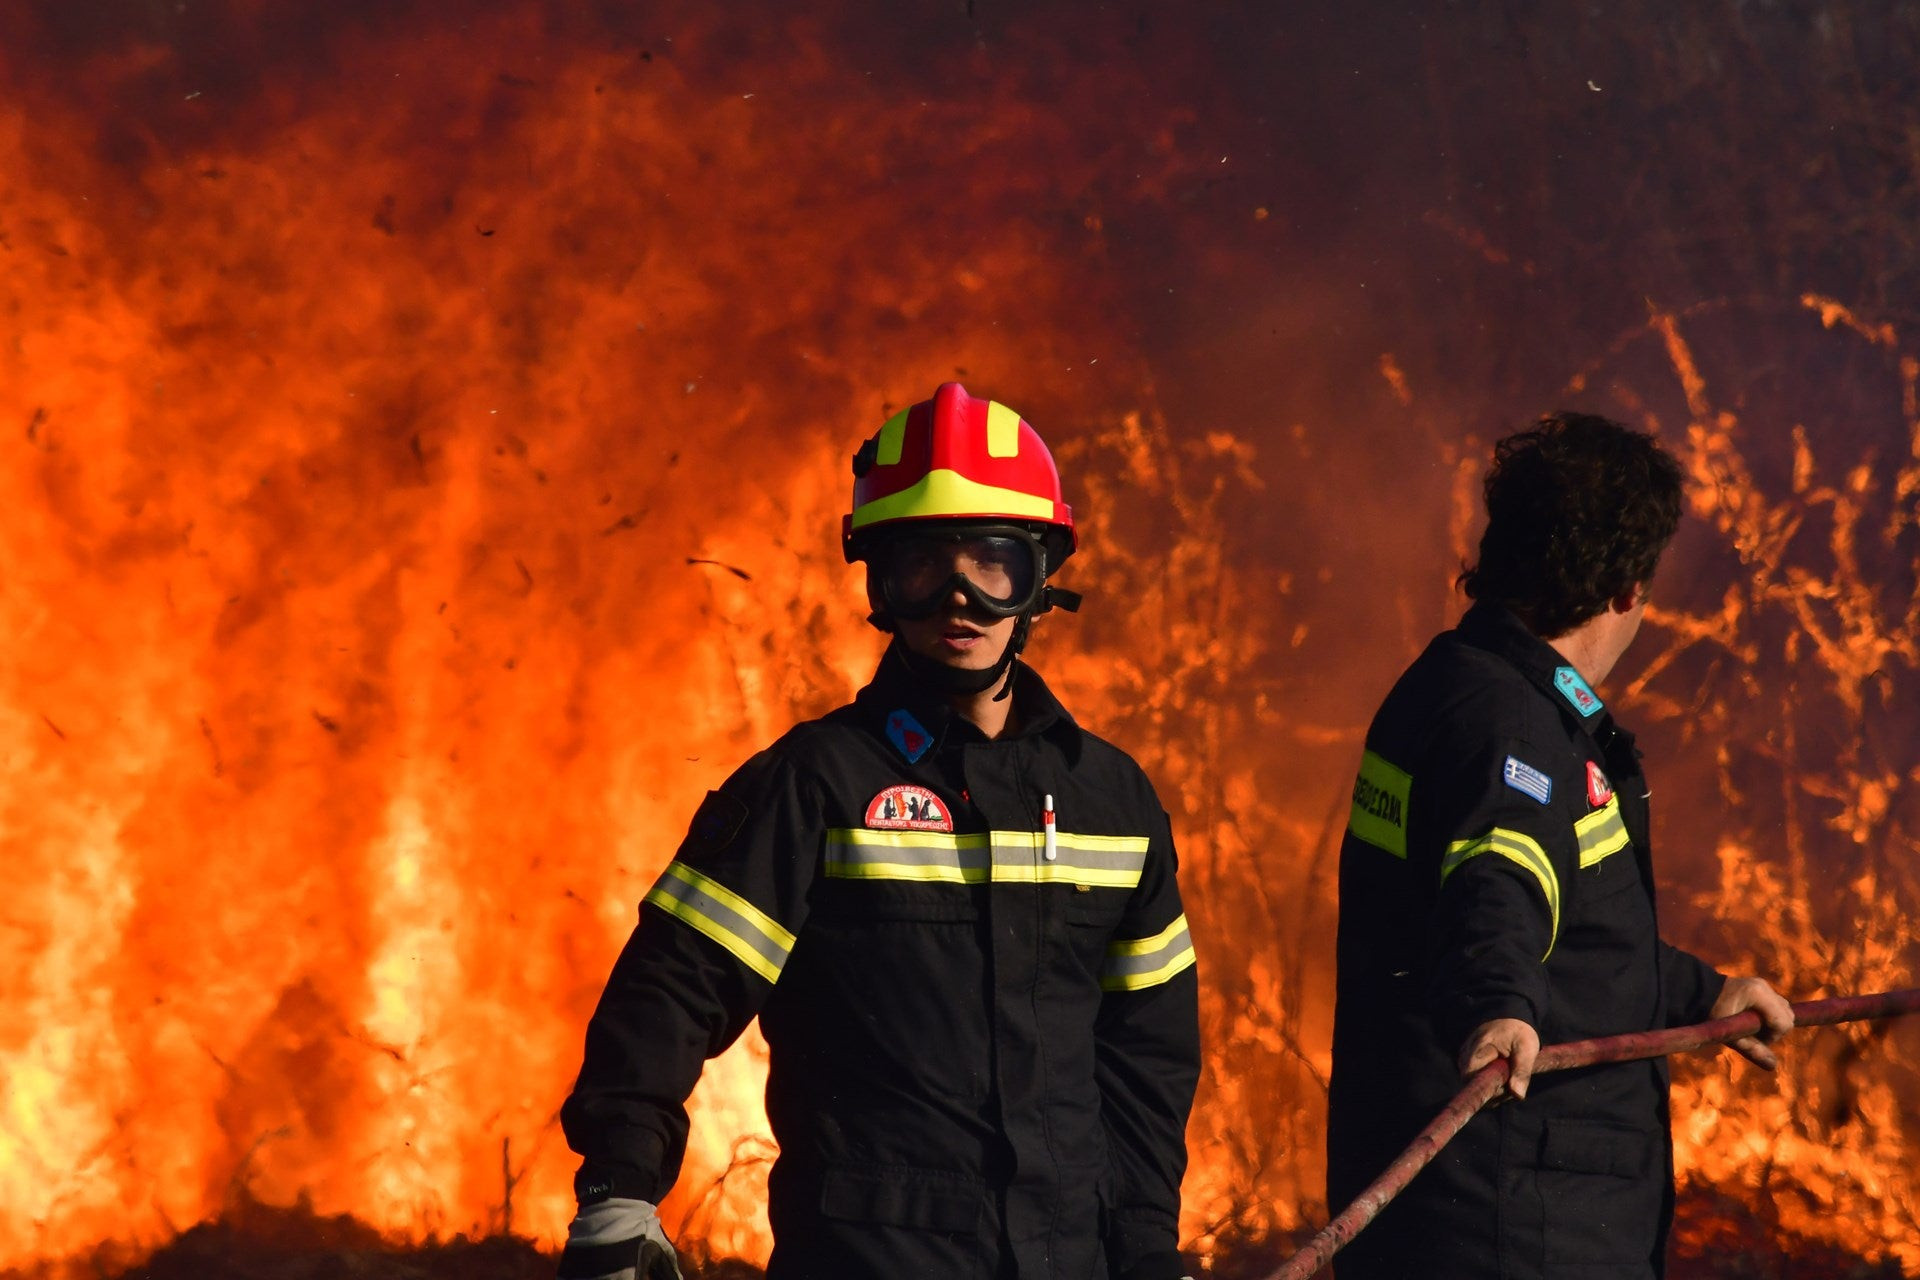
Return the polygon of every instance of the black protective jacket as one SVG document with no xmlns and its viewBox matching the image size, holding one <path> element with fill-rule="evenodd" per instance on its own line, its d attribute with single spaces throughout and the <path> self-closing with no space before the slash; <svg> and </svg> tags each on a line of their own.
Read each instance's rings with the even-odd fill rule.
<svg viewBox="0 0 1920 1280">
<path fill-rule="evenodd" d="M 1636 748 L 1576 671 L 1505 608 L 1480 604 L 1427 648 L 1393 688 L 1369 730 L 1341 858 L 1337 993 L 1329 1126 L 1329 1198 L 1336 1211 L 1372 1180 L 1460 1088 L 1456 1052 L 1478 1025 L 1503 1016 L 1527 1020 L 1545 1044 L 1691 1023 L 1706 1017 L 1725 980 L 1701 961 L 1658 940 L 1648 836 L 1648 790 Z M 1666 1063 L 1656 1059 L 1536 1076 L 1527 1098 L 1480 1113 L 1335 1263 L 1340 1280 L 1577 1277 L 1581 1280 L 1641 1280 L 1660 1274 L 1673 1197 Z"/>
<path fill-rule="evenodd" d="M 1030 668 L 1015 667 L 1015 730 L 992 742 L 917 685 L 891 651 L 852 704 L 792 730 L 707 796 L 675 858 L 649 894 L 588 1029 L 584 1068 L 561 1116 L 570 1145 L 585 1158 L 577 1186 L 583 1200 L 610 1193 L 657 1202 L 676 1179 L 688 1129 L 683 1104 L 707 1059 L 730 1044 L 757 1013 L 770 1048 L 768 1114 L 782 1153 L 770 1176 L 771 1280 L 916 1276 L 1166 1280 L 1182 1273 L 1175 1247 L 1186 1121 L 1198 1073 L 1197 986 L 1167 818 L 1144 774 L 1127 755 L 1077 726 Z M 1057 821 L 1050 850 L 1043 815 L 1050 796 Z"/>
</svg>

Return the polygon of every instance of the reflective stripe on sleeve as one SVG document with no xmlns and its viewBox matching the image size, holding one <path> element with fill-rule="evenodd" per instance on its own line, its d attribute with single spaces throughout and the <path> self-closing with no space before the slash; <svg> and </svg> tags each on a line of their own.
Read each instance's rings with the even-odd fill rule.
<svg viewBox="0 0 1920 1280">
<path fill-rule="evenodd" d="M 1411 782 L 1410 775 L 1371 750 L 1366 750 L 1354 785 L 1349 830 L 1357 838 L 1401 859 L 1407 858 L 1407 821 Z"/>
<path fill-rule="evenodd" d="M 1105 991 L 1134 991 L 1161 984 L 1195 964 L 1195 957 L 1186 917 L 1182 914 L 1160 933 L 1145 939 L 1116 941 L 1108 945 L 1099 985 Z"/>
<path fill-rule="evenodd" d="M 1549 944 L 1542 960 L 1550 956 L 1557 936 L 1560 913 L 1560 886 L 1550 858 L 1536 841 L 1521 833 L 1496 826 L 1475 840 L 1451 842 L 1443 861 L 1441 876 L 1442 885 L 1461 865 L 1478 855 L 1491 852 L 1499 855 L 1528 871 L 1540 885 L 1550 911 L 1551 928 Z"/>
<path fill-rule="evenodd" d="M 678 860 L 671 862 L 644 899 L 720 945 L 769 983 L 777 982 L 795 940 L 795 935 L 742 897 Z"/>
<path fill-rule="evenodd" d="M 1601 808 L 1576 821 L 1575 828 L 1579 846 L 1579 866 L 1583 869 L 1596 865 L 1610 855 L 1627 847 L 1631 843 L 1619 806 L 1618 797 L 1614 796 Z"/>
<path fill-rule="evenodd" d="M 1086 835 L 1057 831 L 1054 860 L 1044 858 L 1044 833 L 1023 831 L 958 834 L 935 832 L 850 829 L 829 830 L 823 872 L 828 878 L 970 884 L 991 882 L 1058 883 L 1098 887 L 1133 888 L 1140 882 L 1149 843 L 1148 837 Z"/>
</svg>

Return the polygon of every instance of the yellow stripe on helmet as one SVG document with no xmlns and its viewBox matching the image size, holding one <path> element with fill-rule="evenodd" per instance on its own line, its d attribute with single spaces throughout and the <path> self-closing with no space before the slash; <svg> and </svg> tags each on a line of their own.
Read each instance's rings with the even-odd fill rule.
<svg viewBox="0 0 1920 1280">
<path fill-rule="evenodd" d="M 879 433 L 875 458 L 876 465 L 893 465 L 899 463 L 903 455 L 906 425 L 911 411 L 909 407 L 898 412 L 884 424 Z"/>
<path fill-rule="evenodd" d="M 1009 458 L 1018 456 L 1020 416 L 1013 410 L 997 401 L 989 401 L 987 417 L 987 446 L 988 456 L 994 458 Z"/>
<path fill-rule="evenodd" d="M 979 483 L 948 469 L 938 469 L 931 471 L 913 487 L 866 502 L 852 513 L 851 528 L 857 530 L 888 520 L 996 515 L 1052 521 L 1056 505 L 1049 498 Z"/>
</svg>

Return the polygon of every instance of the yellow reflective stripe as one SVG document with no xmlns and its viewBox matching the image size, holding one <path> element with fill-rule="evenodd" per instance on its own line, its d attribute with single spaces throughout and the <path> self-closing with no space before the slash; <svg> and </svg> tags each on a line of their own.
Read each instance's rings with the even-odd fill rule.
<svg viewBox="0 0 1920 1280">
<path fill-rule="evenodd" d="M 996 862 L 991 879 L 998 883 L 1065 883 L 1090 887 L 1133 888 L 1139 883 L 1139 871 L 1107 870 L 1067 864 L 1062 858 L 1051 862 L 1042 862 L 1028 866 L 1010 866 Z"/>
<path fill-rule="evenodd" d="M 1148 938 L 1118 941 L 1108 944 L 1107 953 L 1110 957 L 1134 957 L 1148 955 L 1163 948 L 1178 937 L 1187 934 L 1189 924 L 1183 913 L 1159 933 Z"/>
<path fill-rule="evenodd" d="M 971 515 L 1001 515 L 1052 520 L 1055 506 L 1049 498 L 980 483 L 947 469 L 934 470 L 910 488 L 875 499 L 857 508 L 851 517 L 854 530 L 886 520 Z"/>
<path fill-rule="evenodd" d="M 676 860 L 670 863 L 644 899 L 714 941 L 767 981 L 776 982 L 794 943 L 796 935 L 742 897 L 711 878 Z"/>
<path fill-rule="evenodd" d="M 1366 750 L 1354 785 L 1349 829 L 1355 837 L 1401 859 L 1407 858 L 1407 827 L 1411 782 L 1410 775 L 1371 750 Z"/>
<path fill-rule="evenodd" d="M 1009 458 L 1018 456 L 1020 418 L 1016 412 L 999 402 L 989 401 L 987 419 L 987 449 L 989 458 Z"/>
<path fill-rule="evenodd" d="M 1090 887 L 1132 888 L 1140 882 L 1149 845 L 1148 838 L 1056 832 L 1054 859 L 1044 857 L 1044 833 L 1019 831 L 955 834 L 935 832 L 837 829 L 829 830 L 822 874 L 830 878 L 965 884 L 999 883 L 1068 883 Z"/>
<path fill-rule="evenodd" d="M 1124 855 L 1144 855 L 1150 844 L 1146 836 L 1120 836 L 1076 833 L 1056 831 L 1056 845 L 1063 849 L 1070 847 L 1079 852 Z M 1040 850 L 1044 848 L 1044 833 L 1037 831 L 994 831 L 990 833 L 994 845 L 1025 847 Z"/>
<path fill-rule="evenodd" d="M 1145 837 L 1090 835 L 1056 831 L 1056 857 L 1050 861 L 1044 857 L 1044 832 L 996 831 L 991 833 L 994 852 L 993 879 L 998 882 L 1072 883 L 1097 887 L 1133 888 L 1139 883 L 1150 841 Z"/>
<path fill-rule="evenodd" d="M 1618 798 L 1614 796 L 1600 809 L 1574 822 L 1579 845 L 1579 866 L 1583 869 L 1596 865 L 1610 855 L 1627 847 L 1631 843 L 1619 807 Z"/>
<path fill-rule="evenodd" d="M 1108 946 L 1100 982 L 1103 991 L 1131 991 L 1162 984 L 1194 964 L 1195 958 L 1186 917 L 1182 914 L 1165 929 L 1151 938 L 1117 941 Z"/>
<path fill-rule="evenodd" d="M 1528 871 L 1538 881 L 1550 911 L 1551 928 L 1549 945 L 1542 957 L 1543 962 L 1550 955 L 1557 938 L 1560 909 L 1560 887 L 1551 860 L 1539 844 L 1524 834 L 1496 826 L 1476 840 L 1451 842 L 1443 861 L 1441 879 L 1443 885 L 1449 876 L 1469 859 L 1488 852 L 1496 853 Z"/>
<path fill-rule="evenodd" d="M 991 837 L 987 832 L 958 835 L 934 832 L 833 829 L 828 832 L 823 874 L 830 878 L 965 884 L 987 883 L 992 869 Z"/>
<path fill-rule="evenodd" d="M 883 830 L 860 828 L 843 829 L 835 828 L 828 831 L 829 840 L 866 847 L 879 847 L 931 849 L 949 849 L 988 848 L 994 839 L 994 833 L 986 832 L 959 834 L 910 830 Z"/>
<path fill-rule="evenodd" d="M 905 430 L 911 409 L 903 409 L 886 422 L 879 433 L 875 461 L 877 465 L 895 465 L 902 459 Z"/>
</svg>

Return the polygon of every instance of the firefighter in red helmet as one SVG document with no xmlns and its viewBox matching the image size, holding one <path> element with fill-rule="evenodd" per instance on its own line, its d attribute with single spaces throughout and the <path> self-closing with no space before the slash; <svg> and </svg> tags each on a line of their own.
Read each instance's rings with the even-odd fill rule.
<svg viewBox="0 0 1920 1280">
<path fill-rule="evenodd" d="M 587 1030 L 584 1066 L 561 1115 L 569 1142 L 583 1158 L 561 1277 L 674 1277 L 678 1263 L 653 1209 L 677 1176 L 689 1124 L 683 1106 L 703 1066 L 758 1015 L 771 1052 L 767 1110 L 781 1154 L 769 1177 L 770 1280 L 946 1277 L 1173 1280 L 1183 1272 L 1175 1241 L 1186 1121 L 1198 1072 L 1197 983 L 1167 818 L 1144 774 L 1126 754 L 1079 726 L 1019 655 L 1039 614 L 1080 601 L 1049 581 L 1076 546 L 1072 516 L 1047 447 L 1018 413 L 952 383 L 889 420 L 854 456 L 854 499 L 842 531 L 847 560 L 865 563 L 872 623 L 892 636 L 872 681 L 846 706 L 793 729 L 706 796 L 678 853 L 651 890 Z"/>
</svg>

